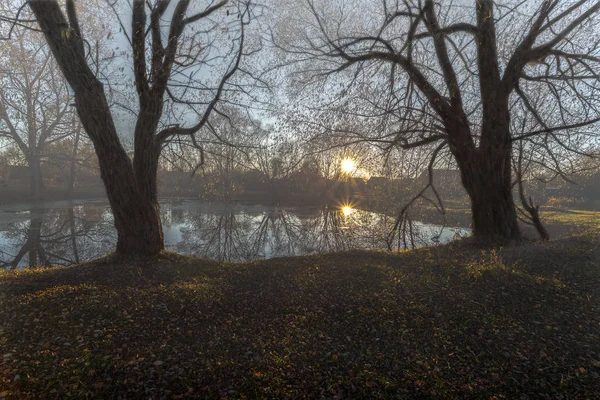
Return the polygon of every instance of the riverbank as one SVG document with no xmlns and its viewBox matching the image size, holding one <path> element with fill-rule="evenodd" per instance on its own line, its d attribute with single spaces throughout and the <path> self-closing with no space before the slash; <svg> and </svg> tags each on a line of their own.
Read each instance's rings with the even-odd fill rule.
<svg viewBox="0 0 600 400">
<path fill-rule="evenodd" d="M 580 234 L 587 231 L 597 229 L 600 225 L 600 210 L 591 208 L 589 209 L 569 209 L 544 206 L 540 208 L 540 216 L 545 227 L 553 238 L 566 237 Z M 471 223 L 471 210 L 468 204 L 455 201 L 451 201 L 446 203 L 446 216 L 441 215 L 434 207 L 417 207 L 413 213 L 413 218 L 423 220 L 429 223 L 449 226 L 468 227 Z M 526 238 L 535 240 L 539 237 L 534 227 L 521 222 L 519 224 L 523 234 Z"/>
<path fill-rule="evenodd" d="M 159 198 L 169 200 L 195 200 L 203 202 L 233 203 L 244 204 L 258 204 L 268 206 L 322 206 L 331 200 L 323 196 L 317 196 L 312 193 L 288 193 L 284 195 L 265 192 L 248 192 L 242 195 L 229 197 L 178 189 L 159 189 Z M 0 205 L 13 205 L 23 203 L 40 203 L 58 201 L 77 201 L 93 199 L 101 199 L 108 200 L 103 186 L 89 188 L 76 188 L 73 192 L 60 188 L 47 189 L 43 195 L 37 198 L 30 195 L 28 188 L 22 189 L 3 188 L 0 192 Z"/>
<path fill-rule="evenodd" d="M 106 259 L 70 267 L 0 273 L 0 391 L 5 398 L 293 398 L 512 398 L 527 396 L 539 398 L 597 398 L 600 394 L 600 262 L 597 232 L 564 239 L 496 250 L 477 249 L 465 242 L 399 253 L 353 251 L 317 256 L 286 258 L 239 264 L 218 263 L 165 253 L 158 260 L 120 263 Z"/>
</svg>

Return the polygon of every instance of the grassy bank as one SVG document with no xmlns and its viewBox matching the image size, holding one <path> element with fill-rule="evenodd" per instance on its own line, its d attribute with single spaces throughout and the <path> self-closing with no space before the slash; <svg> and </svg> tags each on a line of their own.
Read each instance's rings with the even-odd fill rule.
<svg viewBox="0 0 600 400">
<path fill-rule="evenodd" d="M 597 230 L 600 226 L 600 210 L 569 209 L 549 207 L 543 206 L 540 210 L 540 215 L 543 223 L 552 237 L 558 237 L 569 236 L 592 230 Z M 471 222 L 471 214 L 470 205 L 456 201 L 448 201 L 446 204 L 446 213 L 445 218 L 434 208 L 430 206 L 422 207 L 417 207 L 413 216 L 416 219 L 432 223 L 441 224 L 445 222 L 447 226 L 459 226 L 468 227 Z M 521 228 L 525 236 L 532 239 L 537 239 L 538 236 L 534 228 L 521 222 Z"/>
<path fill-rule="evenodd" d="M 600 253 L 597 238 L 590 234 L 539 244 L 531 244 L 494 251 L 477 249 L 463 243 L 396 254 L 358 251 L 239 264 L 225 264 L 165 254 L 159 260 L 131 263 L 116 263 L 106 260 L 65 268 L 34 271 L 0 273 L 0 393 L 9 398 L 298 398 L 562 398 L 600 398 Z"/>
</svg>

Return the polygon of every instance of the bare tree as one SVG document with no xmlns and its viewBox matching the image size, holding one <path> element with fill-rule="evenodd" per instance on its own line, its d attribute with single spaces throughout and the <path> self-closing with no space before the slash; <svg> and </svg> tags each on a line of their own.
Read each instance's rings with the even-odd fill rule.
<svg viewBox="0 0 600 400">
<path fill-rule="evenodd" d="M 520 212 L 522 221 L 530 225 L 534 226 L 541 239 L 545 241 L 550 239 L 550 235 L 542 223 L 540 216 L 540 205 L 535 203 L 532 197 L 526 195 L 524 184 L 524 175 L 531 164 L 531 159 L 526 160 L 524 147 L 523 143 L 518 143 L 517 158 L 515 169 L 515 180 L 517 185 L 521 208 L 517 209 Z"/>
<path fill-rule="evenodd" d="M 133 134 L 134 145 L 133 160 L 129 157 L 118 134 L 102 80 L 88 61 L 87 42 L 83 36 L 74 1 L 67 0 L 65 10 L 54 0 L 27 0 L 28 4 L 57 62 L 74 93 L 76 108 L 86 133 L 92 141 L 98 157 L 102 177 L 112 210 L 118 235 L 117 254 L 126 255 L 156 254 L 164 248 L 157 193 L 157 171 L 160 154 L 164 146 L 178 136 L 192 137 L 202 129 L 210 128 L 210 120 L 225 92 L 240 87 L 231 82 L 233 75 L 241 70 L 241 60 L 244 55 L 245 27 L 250 21 L 252 10 L 249 2 L 224 0 L 203 6 L 188 0 L 158 0 L 151 2 L 136 0 L 132 1 L 130 34 L 124 29 L 131 46 L 130 52 L 137 98 L 136 122 Z M 198 121 L 191 123 L 168 124 L 164 119 L 183 118 L 175 112 L 184 106 L 198 115 Z M 217 64 L 219 68 L 219 80 L 212 79 L 200 69 Z M 169 102 L 174 105 L 166 117 L 164 112 Z M 112 7 L 120 7 L 123 3 L 109 2 Z"/>
<path fill-rule="evenodd" d="M 47 147 L 71 134 L 67 123 L 73 114 L 69 107 L 67 87 L 44 41 L 33 32 L 25 30 L 17 30 L 13 35 L 14 40 L 5 43 L 1 51 L 2 57 L 0 64 L 0 136 L 14 143 L 21 153 L 29 168 L 30 194 L 36 198 L 42 195 L 45 188 L 41 165 L 46 155 Z"/>
<path fill-rule="evenodd" d="M 369 130 L 356 133 L 359 139 L 406 149 L 431 146 L 433 157 L 450 153 L 460 170 L 462 183 L 471 199 L 473 232 L 476 237 L 496 239 L 520 239 L 520 234 L 513 195 L 511 158 L 514 144 L 536 138 L 547 143 L 545 150 L 551 159 L 556 148 L 575 153 L 584 151 L 572 141 L 578 129 L 600 121 L 598 90 L 598 34 L 593 25 L 600 10 L 600 2 L 587 0 L 568 2 L 549 0 L 539 2 L 478 0 L 469 5 L 459 2 L 435 2 L 431 0 L 380 1 L 379 5 L 358 1 L 345 4 L 306 0 L 306 9 L 310 17 L 298 35 L 274 37 L 275 44 L 290 56 L 285 64 L 306 63 L 296 82 L 301 89 L 319 81 L 319 93 L 328 88 L 338 88 L 338 96 L 328 96 L 329 107 L 357 119 L 381 121 Z M 511 111 L 517 102 L 537 121 L 539 128 L 528 132 L 511 131 Z M 543 109 L 536 108 L 531 100 L 532 93 L 544 93 Z"/>
<path fill-rule="evenodd" d="M 89 259 L 105 253 L 107 249 L 114 245 L 115 235 L 109 224 L 102 219 L 87 220 L 82 206 L 71 205 L 63 209 L 29 209 L 29 221 L 14 222 L 9 225 L 5 233 L 6 239 L 0 247 L 0 268 L 17 269 L 26 266 L 33 268 L 54 265 L 68 265 L 79 262 L 83 259 Z"/>
</svg>

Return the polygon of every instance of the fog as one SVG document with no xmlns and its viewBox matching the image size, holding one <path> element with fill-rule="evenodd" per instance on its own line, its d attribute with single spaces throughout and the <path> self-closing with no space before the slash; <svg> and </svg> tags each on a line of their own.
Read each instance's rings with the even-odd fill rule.
<svg viewBox="0 0 600 400">
<path fill-rule="evenodd" d="M 119 399 L 559 399 L 600 398 L 600 0 L 0 0 L 0 398 Z"/>
<path fill-rule="evenodd" d="M 103 203 L 109 212 L 106 241 L 69 233 L 83 242 L 104 242 L 103 250 L 154 252 L 165 247 L 191 254 L 219 259 L 208 251 L 173 248 L 168 240 L 166 210 L 182 201 L 191 207 L 223 207 L 238 216 L 237 207 L 265 207 L 280 215 L 335 212 L 339 218 L 348 209 L 390 220 L 371 235 L 385 239 L 376 248 L 396 249 L 414 223 L 484 233 L 495 224 L 492 235 L 544 237 L 539 209 L 598 209 L 600 200 L 598 63 L 599 37 L 595 5 L 558 5 L 549 10 L 539 1 L 515 8 L 518 2 L 503 2 L 494 8 L 494 36 L 486 47 L 472 39 L 480 31 L 476 7 L 467 1 L 436 5 L 433 15 L 423 8 L 429 26 L 416 17 L 417 4 L 363 1 L 250 2 L 246 1 L 144 3 L 123 1 L 49 2 L 37 8 L 11 0 L 2 0 L 0 80 L 0 232 L 12 240 L 3 262 L 15 266 L 31 235 L 36 220 L 50 221 L 48 210 L 75 210 L 81 206 Z M 195 237 L 215 221 L 193 222 L 191 216 L 175 234 Z M 504 207 L 491 203 L 507 198 L 508 215 L 487 216 Z M 557 17 L 545 26 L 535 24 L 540 12 Z M 81 260 L 72 254 L 64 260 L 47 258 L 41 264 Z M 424 243 L 432 246 L 441 234 L 431 233 Z M 17 216 L 16 209 L 27 210 L 29 217 Z M 138 248 L 140 240 L 150 243 L 147 249 Z M 500 220 L 512 221 L 504 232 Z M 347 229 L 360 231 L 360 226 L 349 224 Z M 70 27 L 53 31 L 62 22 Z M 88 259 L 102 255 L 94 249 Z M 419 247 L 410 240 L 403 247 Z M 442 33 L 446 41 L 431 38 Z M 231 257 L 237 261 L 255 257 Z"/>
</svg>

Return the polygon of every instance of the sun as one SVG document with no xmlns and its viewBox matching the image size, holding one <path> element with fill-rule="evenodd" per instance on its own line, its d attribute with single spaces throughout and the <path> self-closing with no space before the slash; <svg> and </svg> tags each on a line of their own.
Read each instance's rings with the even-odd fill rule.
<svg viewBox="0 0 600 400">
<path fill-rule="evenodd" d="M 345 173 L 349 174 L 355 171 L 356 167 L 356 165 L 355 161 L 350 158 L 344 158 L 341 162 L 341 171 Z"/>
<path fill-rule="evenodd" d="M 353 213 L 354 211 L 354 210 L 351 206 L 347 205 L 343 205 L 345 206 L 342 206 L 342 212 L 345 217 L 346 217 Z"/>
</svg>

